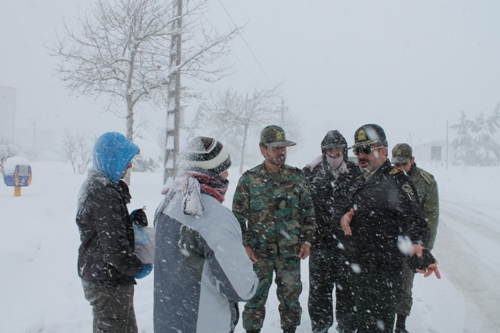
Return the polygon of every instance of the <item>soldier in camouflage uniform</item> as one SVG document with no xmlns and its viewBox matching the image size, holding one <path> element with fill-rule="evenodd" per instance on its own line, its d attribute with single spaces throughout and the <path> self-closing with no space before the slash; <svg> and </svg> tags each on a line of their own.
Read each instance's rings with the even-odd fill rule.
<svg viewBox="0 0 500 333">
<path fill-rule="evenodd" d="M 420 205 L 426 216 L 430 229 L 430 238 L 427 248 L 432 251 L 436 237 L 439 218 L 439 200 L 437 183 L 432 175 L 422 169 L 417 167 L 414 156 L 412 156 L 412 148 L 407 144 L 401 143 L 394 146 L 391 161 L 396 168 L 407 173 L 415 185 L 420 201 Z M 406 329 L 406 319 L 410 312 L 412 304 L 412 291 L 414 273 L 409 266 L 405 263 L 403 274 L 403 286 L 398 301 L 396 310 L 397 316 L 395 333 L 409 333 Z"/>
<path fill-rule="evenodd" d="M 260 332 L 265 316 L 265 306 L 274 273 L 276 274 L 277 294 L 280 303 L 279 308 L 282 330 L 286 333 L 293 333 L 300 323 L 302 310 L 299 301 L 299 296 L 302 290 L 300 271 L 300 260 L 308 257 L 315 232 L 314 210 L 310 194 L 300 169 L 286 165 L 286 148 L 296 143 L 286 140 L 284 129 L 278 126 L 271 125 L 264 128 L 261 133 L 260 150 L 265 159 L 263 163 L 243 173 L 236 188 L 232 209 L 242 228 L 243 242 L 249 257 L 254 262 L 254 270 L 259 278 L 258 290 L 252 299 L 246 303 L 243 313 L 243 326 L 247 332 Z"/>
</svg>

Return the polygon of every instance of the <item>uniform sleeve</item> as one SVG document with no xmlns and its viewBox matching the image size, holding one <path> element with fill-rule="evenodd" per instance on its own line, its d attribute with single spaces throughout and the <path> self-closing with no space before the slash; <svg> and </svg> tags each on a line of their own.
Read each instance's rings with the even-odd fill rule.
<svg viewBox="0 0 500 333">
<path fill-rule="evenodd" d="M 96 231 L 103 251 L 103 261 L 109 264 L 121 273 L 128 276 L 134 276 L 142 270 L 142 262 L 129 250 L 134 248 L 133 243 L 131 247 L 125 223 L 123 220 L 122 209 L 123 205 L 119 198 L 110 189 L 105 189 L 97 199 L 95 203 L 96 207 L 95 214 L 96 219 L 95 224 Z"/>
<path fill-rule="evenodd" d="M 247 221 L 249 216 L 250 208 L 249 180 L 245 173 L 240 178 L 233 198 L 232 211 L 239 223 L 241 228 L 242 234 L 242 241 L 244 246 L 248 246 L 247 237 Z"/>
<path fill-rule="evenodd" d="M 437 234 L 437 230 L 439 221 L 439 199 L 437 183 L 434 180 L 430 185 L 426 200 L 424 201 L 422 206 L 423 210 L 426 215 L 428 222 L 430 230 L 430 238 L 427 246 L 430 251 L 433 248 Z"/>
<path fill-rule="evenodd" d="M 301 183 L 302 190 L 301 193 L 299 205 L 299 221 L 301 226 L 301 230 L 300 237 L 302 242 L 308 242 L 312 244 L 315 240 L 316 225 L 315 218 L 315 213 L 313 204 L 311 194 L 307 185 L 306 186 L 305 178 Z"/>
<path fill-rule="evenodd" d="M 416 188 L 410 178 L 402 173 L 399 173 L 397 179 L 401 198 L 401 202 L 403 214 L 403 233 L 411 239 L 414 244 L 419 244 L 426 246 L 429 239 L 429 228 L 428 223 L 425 219 L 424 214 L 419 204 L 420 204 L 417 194 Z"/>
</svg>

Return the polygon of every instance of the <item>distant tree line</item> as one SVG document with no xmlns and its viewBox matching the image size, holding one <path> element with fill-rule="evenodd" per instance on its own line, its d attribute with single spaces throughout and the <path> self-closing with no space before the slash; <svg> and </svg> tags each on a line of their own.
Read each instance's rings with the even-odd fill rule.
<svg viewBox="0 0 500 333">
<path fill-rule="evenodd" d="M 455 165 L 476 166 L 498 166 L 500 162 L 500 146 L 499 142 L 500 136 L 498 131 L 500 128 L 500 102 L 491 115 L 486 115 L 482 112 L 473 119 L 469 119 L 463 110 L 458 123 L 450 127 L 457 131 L 457 136 L 452 142 L 452 146 L 455 150 L 455 155 L 452 163 Z"/>
</svg>

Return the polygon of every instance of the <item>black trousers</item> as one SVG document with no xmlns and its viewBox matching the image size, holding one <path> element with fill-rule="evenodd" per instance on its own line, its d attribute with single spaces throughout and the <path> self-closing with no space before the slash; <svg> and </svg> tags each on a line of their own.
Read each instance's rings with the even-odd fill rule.
<svg viewBox="0 0 500 333">
<path fill-rule="evenodd" d="M 138 333 L 138 329 L 133 305 L 134 285 L 121 286 L 110 288 L 102 288 L 90 287 L 83 285 L 85 296 L 92 306 L 93 310 L 93 333 Z"/>
<path fill-rule="evenodd" d="M 349 268 L 345 263 L 343 251 L 336 246 L 321 244 L 315 244 L 311 249 L 311 253 L 309 259 L 309 290 L 308 309 L 311 321 L 313 333 L 320 333 L 327 332 L 334 322 L 334 305 L 335 307 L 335 315 L 338 323 L 337 330 L 342 333 L 354 332 L 353 327 L 353 310 L 354 302 L 348 280 Z M 335 289 L 335 304 L 331 295 Z"/>
<path fill-rule="evenodd" d="M 367 273 L 351 273 L 350 279 L 355 305 L 355 325 L 358 333 L 392 333 L 394 325 L 397 300 L 402 287 L 402 271 L 397 272 Z"/>
</svg>

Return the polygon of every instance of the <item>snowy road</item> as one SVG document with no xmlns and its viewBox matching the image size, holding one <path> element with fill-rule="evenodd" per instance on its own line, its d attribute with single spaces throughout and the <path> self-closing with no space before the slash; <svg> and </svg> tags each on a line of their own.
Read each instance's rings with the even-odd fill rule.
<svg viewBox="0 0 500 333">
<path fill-rule="evenodd" d="M 500 307 L 500 259 L 498 252 L 500 241 L 500 228 L 498 219 L 481 205 L 462 202 L 453 202 L 441 199 L 441 218 L 438 237 L 436 244 L 436 253 L 440 259 L 440 267 L 452 284 L 463 294 L 465 306 L 463 322 L 463 332 L 500 332 L 500 317 L 497 312 Z"/>
</svg>

